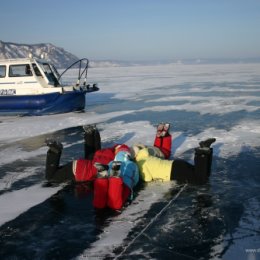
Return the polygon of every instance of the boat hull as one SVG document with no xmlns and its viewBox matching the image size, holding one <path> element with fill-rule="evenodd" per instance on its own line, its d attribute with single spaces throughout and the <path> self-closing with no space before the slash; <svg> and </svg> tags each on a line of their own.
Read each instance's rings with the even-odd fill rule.
<svg viewBox="0 0 260 260">
<path fill-rule="evenodd" d="M 25 95 L 17 96 L 19 95 L 5 96 L 0 96 L 0 115 L 40 115 L 51 114 L 64 113 L 74 111 L 79 111 L 85 109 L 85 96 L 86 92 L 82 91 L 73 91 L 69 92 L 59 93 L 58 92 L 46 94 L 34 95 Z"/>
</svg>

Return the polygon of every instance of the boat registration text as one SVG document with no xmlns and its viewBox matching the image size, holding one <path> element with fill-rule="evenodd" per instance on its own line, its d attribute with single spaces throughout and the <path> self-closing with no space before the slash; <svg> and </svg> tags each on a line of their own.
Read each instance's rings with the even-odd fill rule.
<svg viewBox="0 0 260 260">
<path fill-rule="evenodd" d="M 10 95 L 16 95 L 16 89 L 0 89 L 0 96 L 3 95 L 1 96 Z"/>
</svg>

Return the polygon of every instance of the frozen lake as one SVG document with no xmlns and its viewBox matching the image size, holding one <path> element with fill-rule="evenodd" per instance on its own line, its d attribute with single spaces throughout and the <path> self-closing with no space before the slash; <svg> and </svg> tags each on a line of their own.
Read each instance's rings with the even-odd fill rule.
<svg viewBox="0 0 260 260">
<path fill-rule="evenodd" d="M 216 259 L 233 260 L 242 259 L 253 260 L 260 259 L 260 118 L 259 114 L 260 96 L 260 64 L 241 64 L 195 65 L 172 64 L 168 65 L 98 68 L 89 69 L 90 83 L 98 82 L 101 91 L 87 95 L 86 113 L 73 113 L 36 117 L 0 117 L 0 259 L 152 259 Z M 171 131 L 173 138 L 172 157 L 184 158 L 192 163 L 193 149 L 204 138 L 215 137 L 212 175 L 208 183 L 202 186 L 178 185 L 172 182 L 164 183 L 158 182 L 142 184 L 138 187 L 134 201 L 119 214 L 108 212 L 96 213 L 91 204 L 92 196 L 91 189 L 88 185 L 66 186 L 47 186 L 44 179 L 45 158 L 47 149 L 44 143 L 46 137 L 56 137 L 64 143 L 63 163 L 83 156 L 83 136 L 82 125 L 96 123 L 100 130 L 104 147 L 123 142 L 131 145 L 139 142 L 152 145 L 157 122 L 171 122 Z"/>
</svg>

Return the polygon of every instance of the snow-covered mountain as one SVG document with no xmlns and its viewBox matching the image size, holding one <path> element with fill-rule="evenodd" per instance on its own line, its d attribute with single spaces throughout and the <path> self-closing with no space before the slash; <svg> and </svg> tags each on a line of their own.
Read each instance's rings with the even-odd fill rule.
<svg viewBox="0 0 260 260">
<path fill-rule="evenodd" d="M 45 59 L 49 61 L 53 64 L 58 68 L 62 68 L 66 67 L 70 65 L 77 60 L 78 60 L 78 57 L 68 52 L 62 48 L 61 48 L 49 43 L 31 44 L 22 44 L 7 42 L 0 41 L 0 59 L 13 58 L 19 58 L 28 57 L 30 53 L 31 54 L 35 57 L 40 58 L 43 53 Z"/>
<path fill-rule="evenodd" d="M 58 68 L 65 68 L 71 65 L 71 64 L 79 59 L 78 57 L 62 48 L 49 43 L 31 44 L 25 44 L 6 42 L 0 40 L 0 59 L 13 58 L 19 58 L 28 57 L 30 53 L 35 57 L 40 58 L 43 53 L 44 58 L 53 64 Z M 125 62 L 108 60 L 100 60 L 96 61 L 90 60 L 90 67 L 113 67 L 124 66 L 131 65 Z M 82 58 L 89 58 L 87 57 L 79 57 Z"/>
</svg>

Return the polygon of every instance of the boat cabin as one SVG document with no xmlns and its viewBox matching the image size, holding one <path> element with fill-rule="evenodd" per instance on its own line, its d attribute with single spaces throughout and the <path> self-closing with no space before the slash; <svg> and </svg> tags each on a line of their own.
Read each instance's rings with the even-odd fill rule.
<svg viewBox="0 0 260 260">
<path fill-rule="evenodd" d="M 35 94 L 39 94 L 56 92 L 60 92 L 64 91 L 63 87 L 59 80 L 60 76 L 58 72 L 55 67 L 43 60 L 32 58 L 25 58 L 23 59 L 16 59 L 0 60 L 0 95 L 14 95 Z"/>
</svg>

